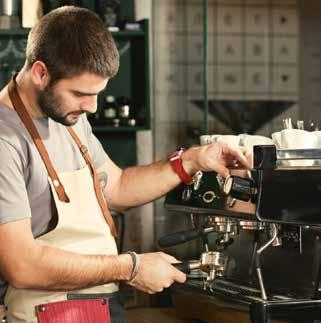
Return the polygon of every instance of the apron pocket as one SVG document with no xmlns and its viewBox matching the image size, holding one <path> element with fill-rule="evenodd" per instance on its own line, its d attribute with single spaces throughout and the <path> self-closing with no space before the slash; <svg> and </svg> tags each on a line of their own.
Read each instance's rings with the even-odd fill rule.
<svg viewBox="0 0 321 323">
<path fill-rule="evenodd" d="M 50 303 L 36 306 L 36 311 L 39 323 L 59 323 L 63 322 L 74 323 L 111 323 L 110 319 L 109 306 L 109 302 L 107 298 L 103 298 L 97 299 L 70 300 Z"/>
<path fill-rule="evenodd" d="M 67 295 L 67 299 L 70 300 L 76 300 L 95 299 L 99 299 L 106 298 L 109 300 L 109 304 L 110 318 L 111 323 L 124 323 L 125 321 L 125 314 L 123 298 L 122 299 L 121 293 L 117 292 L 113 292 L 115 293 L 91 293 L 93 294 L 85 293 L 68 293 Z"/>
</svg>

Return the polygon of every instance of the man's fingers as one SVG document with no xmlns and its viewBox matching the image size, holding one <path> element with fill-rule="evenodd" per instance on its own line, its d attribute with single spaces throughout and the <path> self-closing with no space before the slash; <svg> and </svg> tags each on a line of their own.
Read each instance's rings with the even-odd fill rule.
<svg viewBox="0 0 321 323">
<path fill-rule="evenodd" d="M 160 255 L 163 259 L 170 263 L 179 263 L 180 261 L 174 257 L 168 254 L 161 252 Z"/>
<path fill-rule="evenodd" d="M 218 162 L 214 170 L 220 175 L 224 178 L 225 178 L 229 175 L 229 171 L 228 168 L 227 168 L 221 164 L 219 163 Z"/>
<path fill-rule="evenodd" d="M 177 269 L 178 273 L 175 278 L 175 281 L 179 283 L 184 283 L 186 280 L 187 279 L 186 274 L 185 274 L 182 272 L 178 270 Z"/>
<path fill-rule="evenodd" d="M 236 149 L 232 147 L 228 146 L 225 147 L 229 150 L 228 151 L 227 153 L 231 155 L 243 166 L 249 168 L 251 166 L 248 160 L 244 154 L 240 149 Z"/>
</svg>

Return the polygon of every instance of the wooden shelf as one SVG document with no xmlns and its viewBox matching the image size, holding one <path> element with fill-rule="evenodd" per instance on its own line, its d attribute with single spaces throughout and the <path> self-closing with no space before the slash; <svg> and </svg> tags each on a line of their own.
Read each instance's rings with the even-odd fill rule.
<svg viewBox="0 0 321 323">
<path fill-rule="evenodd" d="M 121 126 L 117 127 L 109 126 L 92 126 L 92 129 L 94 133 L 98 133 L 115 132 L 134 132 L 142 130 L 148 130 L 148 128 L 146 127 L 141 126 L 135 127 L 129 127 Z"/>
<path fill-rule="evenodd" d="M 135 37 L 143 37 L 145 35 L 144 31 L 140 30 L 138 31 L 125 31 L 111 32 L 114 37 L 116 38 L 120 38 Z"/>
<path fill-rule="evenodd" d="M 30 30 L 29 28 L 22 28 L 20 29 L 0 29 L 0 35 L 28 35 L 28 34 Z"/>
<path fill-rule="evenodd" d="M 137 37 L 143 37 L 145 34 L 143 30 L 133 31 L 126 31 L 120 30 L 122 31 L 112 32 L 111 32 L 114 37 L 117 38 Z M 30 30 L 29 28 L 20 28 L 18 29 L 0 29 L 0 35 L 28 35 L 28 34 Z"/>
</svg>

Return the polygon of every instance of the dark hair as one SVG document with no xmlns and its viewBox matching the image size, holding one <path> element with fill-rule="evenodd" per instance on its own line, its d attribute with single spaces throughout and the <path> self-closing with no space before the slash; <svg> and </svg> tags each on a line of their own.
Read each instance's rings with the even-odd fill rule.
<svg viewBox="0 0 321 323">
<path fill-rule="evenodd" d="M 41 19 L 32 29 L 29 34 L 26 52 L 26 67 L 30 69 L 37 60 L 43 61 L 47 67 L 51 77 L 51 83 L 60 79 L 74 77 L 86 72 L 93 73 L 103 77 L 110 78 L 114 76 L 117 72 L 119 67 L 119 54 L 111 34 L 100 18 L 93 12 L 87 9 L 71 6 L 64 6 L 50 12 Z"/>
</svg>

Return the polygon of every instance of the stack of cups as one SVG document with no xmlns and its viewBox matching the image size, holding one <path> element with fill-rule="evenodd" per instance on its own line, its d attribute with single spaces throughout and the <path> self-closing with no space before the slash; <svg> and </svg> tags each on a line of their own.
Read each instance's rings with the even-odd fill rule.
<svg viewBox="0 0 321 323">
<path fill-rule="evenodd" d="M 316 149 L 321 147 L 321 135 L 316 133 L 321 133 L 320 131 L 311 132 L 300 129 L 284 129 L 283 131 L 272 133 L 272 138 L 278 150 L 279 149 L 289 150 L 296 149 Z M 282 161 L 282 166 L 302 167 L 311 166 L 313 165 L 315 161 L 311 159 L 312 160 L 300 160 Z"/>
</svg>

